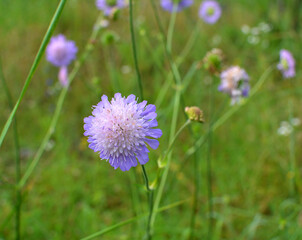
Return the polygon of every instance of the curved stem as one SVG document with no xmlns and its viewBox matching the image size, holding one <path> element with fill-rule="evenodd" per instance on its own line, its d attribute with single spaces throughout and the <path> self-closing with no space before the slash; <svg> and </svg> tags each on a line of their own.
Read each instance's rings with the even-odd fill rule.
<svg viewBox="0 0 302 240">
<path fill-rule="evenodd" d="M 0 136 L 0 148 L 2 144 L 5 137 L 14 117 L 19 106 L 24 96 L 31 81 L 45 50 L 57 23 L 65 5 L 66 1 L 67 0 L 61 0 L 53 17 L 46 33 L 44 37 L 38 52 L 32 65 L 24 85 L 19 97 L 9 117 L 4 126 Z"/>
<path fill-rule="evenodd" d="M 51 136 L 52 136 L 55 130 L 60 114 L 62 110 L 63 104 L 68 91 L 68 88 L 71 83 L 74 79 L 80 68 L 84 62 L 87 58 L 90 52 L 93 50 L 96 39 L 101 28 L 98 25 L 102 16 L 103 15 L 100 15 L 96 22 L 96 26 L 97 26 L 93 31 L 90 38 L 89 39 L 84 51 L 82 55 L 76 63 L 72 71 L 69 76 L 69 81 L 67 86 L 62 89 L 57 103 L 55 111 L 48 129 L 46 135 L 45 135 L 39 148 L 35 155 L 33 160 L 25 172 L 18 185 L 18 188 L 22 188 L 25 184 L 40 160 L 41 157 Z"/>
<path fill-rule="evenodd" d="M 184 128 L 188 126 L 191 122 L 190 120 L 187 120 L 180 128 L 174 136 L 172 140 L 171 140 L 168 148 L 162 160 L 161 160 L 165 165 L 164 171 L 162 177 L 156 197 L 152 214 L 151 221 L 151 227 L 152 229 L 155 221 L 155 220 L 160 201 L 162 196 L 167 177 L 169 171 L 169 167 L 171 162 L 171 155 L 170 151 L 171 151 L 176 139 L 183 130 Z M 177 105 L 177 103 L 175 104 L 176 108 L 179 103 L 179 100 Z M 168 157 L 168 159 L 166 163 L 165 162 Z"/>
<path fill-rule="evenodd" d="M 131 40 L 133 53 L 134 61 L 137 77 L 138 84 L 139 88 L 140 99 L 143 100 L 143 88 L 142 84 L 141 77 L 138 65 L 137 53 L 136 46 L 135 35 L 134 31 L 133 16 L 133 0 L 131 0 L 129 1 L 129 5 L 130 15 L 129 13 L 130 20 L 130 24 Z"/>
<path fill-rule="evenodd" d="M 275 69 L 275 65 L 271 65 L 273 66 L 268 67 L 265 71 L 261 76 L 256 84 L 252 89 L 249 98 L 245 99 L 241 104 L 234 106 L 231 107 L 227 112 L 214 122 L 212 128 L 212 132 L 213 132 L 218 128 L 243 106 L 248 103 L 253 96 L 257 93 L 264 83 L 270 73 Z M 200 148 L 208 138 L 208 134 L 207 134 L 203 136 L 202 136 L 196 141 L 195 145 L 188 150 L 186 155 L 189 156 L 191 155 Z"/>
<path fill-rule="evenodd" d="M 79 239 L 82 240 L 88 240 L 93 239 L 97 237 L 101 236 L 118 228 L 125 225 L 138 220 L 146 216 L 148 214 L 146 213 L 144 214 L 139 215 L 141 216 L 134 217 L 129 219 L 113 225 L 106 228 L 100 231 L 83 238 Z M 186 199 L 172 203 L 166 206 L 162 207 L 158 209 L 158 212 L 162 212 L 167 210 L 178 206 L 190 200 L 190 198 L 188 199 Z"/>
</svg>

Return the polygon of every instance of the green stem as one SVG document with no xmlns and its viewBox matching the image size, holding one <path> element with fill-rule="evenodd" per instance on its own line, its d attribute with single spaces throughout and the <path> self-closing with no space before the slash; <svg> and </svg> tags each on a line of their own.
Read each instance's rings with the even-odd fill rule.
<svg viewBox="0 0 302 240">
<path fill-rule="evenodd" d="M 97 237 L 101 236 L 118 228 L 122 226 L 123 226 L 147 216 L 149 214 L 147 213 L 146 213 L 139 216 L 132 218 L 129 219 L 113 225 L 104 229 L 100 231 L 83 238 L 79 239 L 82 240 L 88 240 L 93 239 Z M 190 200 L 190 197 L 189 199 L 181 200 L 158 209 L 158 212 L 162 212 L 167 210 L 178 206 Z"/>
<path fill-rule="evenodd" d="M 253 89 L 251 90 L 249 98 L 246 99 L 242 101 L 242 103 L 235 106 L 232 106 L 227 112 L 214 122 L 212 128 L 212 132 L 213 132 L 223 124 L 235 113 L 251 100 L 253 96 L 257 93 L 264 83 L 270 73 L 276 68 L 273 64 L 272 66 L 268 67 L 264 73 L 262 75 Z M 194 145 L 194 146 L 189 149 L 188 150 L 186 155 L 187 157 L 191 155 L 201 147 L 207 139 L 209 134 L 205 134 L 207 135 L 202 136 L 198 139 Z"/>
<path fill-rule="evenodd" d="M 150 240 L 152 239 L 151 225 L 151 219 L 153 208 L 153 188 L 152 190 L 149 186 L 149 182 L 148 178 L 144 165 L 141 165 L 145 182 L 146 187 L 148 194 L 149 212 L 147 227 L 146 236 L 147 239 Z"/>
<path fill-rule="evenodd" d="M 130 20 L 130 24 L 131 40 L 133 53 L 134 61 L 137 77 L 138 84 L 139 88 L 140 99 L 143 100 L 143 88 L 142 84 L 141 75 L 139 70 L 138 63 L 137 54 L 135 37 L 133 19 L 133 0 L 130 0 L 129 3 L 130 15 L 129 13 Z"/>
<path fill-rule="evenodd" d="M 198 212 L 199 204 L 198 205 L 199 191 L 200 185 L 199 166 L 199 160 L 197 156 L 197 152 L 195 152 L 194 155 L 194 183 L 195 185 L 193 197 L 193 203 L 191 216 L 190 227 L 190 235 L 189 239 L 194 239 L 195 233 L 194 228 L 195 230 L 195 226 L 196 216 Z"/>
<path fill-rule="evenodd" d="M 18 136 L 17 119 L 15 115 L 14 117 L 13 130 L 14 134 L 15 152 L 15 161 L 16 187 L 21 177 L 21 170 L 20 153 L 19 134 Z M 15 231 L 16 235 L 15 239 L 18 240 L 20 239 L 21 218 L 22 193 L 21 192 L 17 187 L 16 189 L 16 194 L 15 213 L 16 211 L 15 220 Z M 6 83 L 2 67 L 2 63 L 0 58 L 0 77 L 6 94 L 7 100 L 11 109 L 13 109 L 13 101 L 12 96 L 8 87 Z"/>
<path fill-rule="evenodd" d="M 0 148 L 2 144 L 5 137 L 14 117 L 19 106 L 24 96 L 31 81 L 45 50 L 57 23 L 62 12 L 65 4 L 67 0 L 61 0 L 51 21 L 47 31 L 44 37 L 38 52 L 32 65 L 24 85 L 19 97 L 9 117 L 4 126 L 0 136 Z"/>
<path fill-rule="evenodd" d="M 174 4 L 173 9 L 171 16 L 171 17 L 168 29 L 167 40 L 167 50 L 171 55 L 172 49 L 172 43 L 173 35 L 175 27 L 176 18 L 177 14 L 176 7 L 177 9 L 177 4 Z"/>
<path fill-rule="evenodd" d="M 207 178 L 208 198 L 209 219 L 208 226 L 208 239 L 210 240 L 212 239 L 213 219 L 212 220 L 213 211 L 212 194 L 213 196 L 212 187 L 212 168 L 211 161 L 212 141 L 212 133 L 213 133 L 212 129 L 213 123 L 212 125 L 213 119 L 212 113 L 213 111 L 213 83 L 215 79 L 212 79 L 212 83 L 210 87 L 210 94 L 209 107 L 209 114 L 210 124 L 208 134 L 208 144 L 207 163 Z"/>
<path fill-rule="evenodd" d="M 74 79 L 80 68 L 84 62 L 87 58 L 90 52 L 93 50 L 96 39 L 101 28 L 99 27 L 94 28 L 94 29 L 90 38 L 89 39 L 84 51 L 82 55 L 76 63 L 72 71 L 69 76 L 69 79 L 68 86 L 64 87 L 61 91 L 56 107 L 55 111 L 48 129 L 37 152 L 36 153 L 33 160 L 25 172 L 18 185 L 19 188 L 22 188 L 26 183 L 28 179 L 37 165 L 43 153 L 50 138 L 53 134 L 55 130 L 60 114 L 62 110 L 63 104 L 68 91 L 68 88 L 71 83 Z M 96 22 L 96 27 L 97 25 L 100 21 L 102 15 L 100 15 Z"/>
<path fill-rule="evenodd" d="M 171 156 L 171 151 L 174 144 L 178 136 L 183 130 L 184 128 L 188 126 L 191 122 L 190 120 L 187 120 L 180 128 L 177 132 L 177 133 L 172 135 L 174 136 L 170 141 L 170 143 L 168 148 L 164 156 L 161 161 L 160 165 L 164 165 L 164 170 L 162 176 L 158 190 L 155 200 L 153 211 L 151 219 L 151 229 L 153 228 L 156 217 L 157 211 L 159 207 L 159 206 L 166 182 L 172 157 Z M 179 105 L 179 97 L 175 96 L 175 104 L 174 111 Z M 176 114 L 176 111 L 173 112 Z M 175 117 L 172 119 L 176 119 Z M 172 125 L 174 125 L 173 123 L 172 121 Z M 167 158 L 167 163 L 166 161 Z"/>
<path fill-rule="evenodd" d="M 289 168 L 289 172 L 290 188 L 290 193 L 291 197 L 298 197 L 297 185 L 296 177 L 297 173 L 296 168 L 295 149 L 295 131 L 293 128 L 292 131 L 290 135 L 289 144 L 289 155 L 290 161 Z M 289 103 L 289 121 L 290 123 L 293 118 L 293 103 L 291 100 Z"/>
<path fill-rule="evenodd" d="M 171 17 L 168 31 L 167 44 L 164 44 L 165 50 L 168 57 L 168 61 L 170 65 L 175 82 L 177 84 L 176 89 L 173 112 L 172 121 L 171 125 L 169 141 L 170 146 L 175 136 L 178 114 L 181 96 L 181 77 L 175 64 L 172 60 L 171 53 L 173 35 L 176 17 L 176 11 L 173 11 Z M 156 217 L 156 213 L 160 203 L 164 188 L 167 178 L 172 157 L 172 152 L 169 151 L 167 156 L 168 160 L 163 173 L 162 179 L 161 179 L 158 192 L 156 196 L 152 215 L 151 220 L 151 229 L 153 228 Z M 159 18 L 154 1 L 152 0 L 151 1 L 156 18 L 158 24 L 162 34 L 163 40 L 165 40 L 164 35 L 165 37 Z"/>
<path fill-rule="evenodd" d="M 162 162 L 164 163 L 166 159 L 168 156 L 168 155 L 172 149 L 172 147 L 173 147 L 176 140 L 179 135 L 191 122 L 192 121 L 188 119 L 179 129 L 174 136 L 174 137 L 170 143 L 166 152 L 164 156 L 161 161 Z"/>
</svg>

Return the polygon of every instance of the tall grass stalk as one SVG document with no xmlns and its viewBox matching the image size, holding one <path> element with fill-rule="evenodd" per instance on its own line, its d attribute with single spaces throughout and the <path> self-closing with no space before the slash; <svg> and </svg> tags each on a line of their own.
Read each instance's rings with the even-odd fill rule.
<svg viewBox="0 0 302 240">
<path fill-rule="evenodd" d="M 25 82 L 19 97 L 9 117 L 4 126 L 0 136 L 0 148 L 9 128 L 12 122 L 18 108 L 26 92 L 35 72 L 42 57 L 45 51 L 47 45 L 55 28 L 66 3 L 66 0 L 61 0 L 51 21 L 47 30 L 34 61 L 31 67 L 28 75 Z"/>
<path fill-rule="evenodd" d="M 100 14 L 94 26 L 95 26 L 86 46 L 84 51 L 80 58 L 76 61 L 75 65 L 69 76 L 69 81 L 67 86 L 62 89 L 57 102 L 56 106 L 55 111 L 51 120 L 51 122 L 39 148 L 35 155 L 33 160 L 25 172 L 18 185 L 19 188 L 22 188 L 25 184 L 40 160 L 43 153 L 51 137 L 55 131 L 57 123 L 61 113 L 63 105 L 65 99 L 70 85 L 74 79 L 80 68 L 83 64 L 93 49 L 99 33 L 101 28 L 99 24 L 102 18 L 102 14 Z"/>
<path fill-rule="evenodd" d="M 15 149 L 15 162 L 16 186 L 20 180 L 21 174 L 20 148 L 19 139 L 17 124 L 17 119 L 16 114 L 13 119 L 13 134 Z M 16 187 L 15 212 L 15 239 L 18 240 L 21 238 L 20 230 L 21 228 L 21 214 L 22 198 L 22 194 L 21 190 Z M 13 99 L 9 89 L 6 83 L 6 81 L 4 75 L 4 71 L 3 73 L 1 58 L 0 61 L 0 76 L 4 91 L 5 91 L 6 97 L 9 105 L 12 110 L 14 106 L 13 103 Z"/>
<path fill-rule="evenodd" d="M 178 115 L 180 103 L 181 94 L 181 90 L 180 86 L 181 82 L 181 78 L 179 73 L 172 60 L 170 58 L 171 68 L 177 85 L 176 88 L 176 92 L 174 98 L 174 104 L 170 132 L 169 141 L 169 146 L 174 141 L 177 124 Z M 171 150 L 167 156 L 167 162 L 165 166 L 161 181 L 160 182 L 158 191 L 155 199 L 154 208 L 151 219 L 151 228 L 153 228 L 155 223 L 157 208 L 158 210 L 159 206 L 166 182 L 169 170 L 172 157 L 172 152 Z M 171 17 L 168 32 L 167 43 L 166 48 L 170 56 L 170 51 L 172 48 L 172 42 L 174 29 L 176 18 L 176 11 L 173 11 Z M 152 2 L 153 6 L 154 6 L 153 0 Z M 175 9 L 176 5 L 174 5 Z"/>
<path fill-rule="evenodd" d="M 143 100 L 143 88 L 140 71 L 139 71 L 137 54 L 136 43 L 134 30 L 133 15 L 133 0 L 130 0 L 129 3 L 129 12 L 130 10 L 129 16 L 131 39 L 133 55 L 136 72 L 137 76 L 137 80 L 139 89 L 139 95 L 141 100 Z"/>
<path fill-rule="evenodd" d="M 144 99 L 143 94 L 143 89 L 140 71 L 139 70 L 137 54 L 136 45 L 135 35 L 134 31 L 133 14 L 133 2 L 134 1 L 130 0 L 129 4 L 130 12 L 129 16 L 130 28 L 131 36 L 132 48 L 134 60 L 135 68 L 137 76 L 137 79 L 139 90 L 140 99 L 142 100 Z M 144 165 L 141 165 L 142 170 L 145 182 L 147 193 L 148 202 L 149 208 L 149 213 L 146 232 L 146 239 L 151 240 L 152 238 L 151 225 L 151 218 L 153 210 L 153 191 L 154 190 L 149 187 L 149 182 L 147 173 L 145 169 Z"/>
<path fill-rule="evenodd" d="M 295 131 L 293 128 L 289 139 L 289 156 L 290 160 L 288 176 L 289 177 L 290 185 L 289 190 L 290 188 L 290 196 L 298 199 L 297 182 L 296 183 L 297 175 L 296 163 L 295 152 Z M 291 124 L 293 117 L 293 102 L 291 101 L 289 101 L 289 121 Z"/>
<path fill-rule="evenodd" d="M 215 77 L 213 77 L 212 80 L 209 90 L 210 90 L 209 95 L 209 113 L 208 117 L 210 122 L 209 126 L 208 135 L 208 141 L 207 162 L 207 182 L 208 202 L 208 210 L 209 214 L 208 229 L 208 240 L 212 239 L 213 219 L 212 220 L 213 214 L 213 204 L 212 199 L 213 195 L 212 188 L 212 165 L 211 161 L 212 143 L 212 136 L 213 132 L 212 129 L 213 123 L 212 125 L 213 117 L 213 109 L 214 103 L 213 105 L 214 99 L 214 95 L 213 97 L 214 92 L 213 85 L 214 85 Z"/>
</svg>

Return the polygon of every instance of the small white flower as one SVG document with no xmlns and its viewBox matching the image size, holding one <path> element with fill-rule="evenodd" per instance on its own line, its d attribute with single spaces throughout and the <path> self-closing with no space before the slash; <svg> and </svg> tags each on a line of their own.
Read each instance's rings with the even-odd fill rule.
<svg viewBox="0 0 302 240">
<path fill-rule="evenodd" d="M 290 123 L 294 126 L 299 126 L 301 124 L 301 120 L 298 118 L 292 118 L 290 121 Z"/>
<path fill-rule="evenodd" d="M 243 25 L 241 28 L 242 33 L 247 34 L 251 33 L 250 32 L 250 27 L 247 25 Z"/>
</svg>

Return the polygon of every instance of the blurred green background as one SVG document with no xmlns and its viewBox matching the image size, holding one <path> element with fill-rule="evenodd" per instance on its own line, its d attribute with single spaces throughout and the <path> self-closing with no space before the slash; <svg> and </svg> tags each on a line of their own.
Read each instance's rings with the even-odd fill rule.
<svg viewBox="0 0 302 240">
<path fill-rule="evenodd" d="M 197 23 L 199 30 L 198 37 L 188 55 L 178 68 L 183 78 L 192 65 L 200 61 L 208 51 L 215 47 L 222 49 L 226 58 L 225 66 L 240 65 L 250 75 L 252 87 L 268 67 L 278 63 L 280 49 L 285 48 L 292 52 L 296 60 L 297 77 L 285 81 L 277 70 L 273 71 L 259 92 L 213 134 L 211 156 L 212 166 L 214 217 L 213 239 L 302 239 L 301 172 L 301 145 L 302 141 L 301 126 L 294 126 L 290 134 L 285 136 L 277 133 L 282 121 L 289 121 L 293 118 L 302 119 L 301 106 L 302 89 L 300 72 L 302 23 L 301 2 L 293 0 L 271 0 L 255 1 L 220 1 L 223 9 L 222 18 L 214 25 L 206 25 L 198 17 L 199 0 L 193 6 L 177 14 L 173 43 L 173 58 L 177 59 Z M 22 221 L 22 239 L 78 239 L 133 216 L 139 212 L 147 212 L 147 203 L 140 167 L 128 172 L 116 171 L 89 148 L 83 135 L 83 118 L 91 114 L 91 106 L 98 103 L 102 94 L 112 97 L 117 90 L 126 96 L 132 93 L 138 94 L 131 47 L 128 8 L 121 10 L 117 21 L 110 21 L 108 28 L 102 31 L 93 51 L 78 73 L 69 90 L 57 128 L 40 162 L 23 190 Z M 18 97 L 29 70 L 58 2 L 53 0 L 0 0 L 0 55 L 6 80 L 15 101 Z M 158 149 L 150 153 L 150 160 L 146 167 L 152 181 L 156 176 L 157 165 L 156 158 L 167 149 L 175 89 L 174 84 L 167 85 L 170 70 L 158 28 L 149 1 L 134 1 L 135 28 L 137 40 L 139 64 L 142 76 L 145 98 L 150 103 L 157 103 L 159 126 L 164 132 Z M 17 113 L 21 150 L 22 174 L 28 166 L 46 133 L 61 88 L 57 81 L 57 69 L 49 64 L 44 56 Z M 12 129 L 11 128 L 0 150 L 0 239 L 14 239 L 15 165 L 15 154 Z M 187 157 L 186 151 L 195 144 L 188 130 L 179 136 L 174 149 L 171 167 L 161 206 L 192 197 L 193 191 L 193 157 Z M 77 43 L 80 55 L 87 41 L 99 12 L 94 1 L 68 0 L 54 34 L 62 33 Z M 195 105 L 204 110 L 205 118 L 219 117 L 230 108 L 227 96 L 216 91 L 219 81 L 213 81 L 207 72 L 200 68 L 190 79 L 188 86 L 183 94 L 186 105 Z M 188 239 L 192 202 L 188 201 L 181 205 L 158 214 L 155 225 L 154 239 Z M 200 207 L 196 222 L 196 239 L 206 239 L 208 221 L 206 156 L 208 151 L 206 143 L 197 153 L 201 165 L 200 172 L 201 182 L 199 203 Z M 111 232 L 99 239 L 141 239 L 145 230 L 145 221 L 138 221 Z M 0 87 L 0 101 L 1 105 L 0 126 L 4 125 L 11 111 L 2 87 Z M 162 10 L 158 4 L 161 21 L 167 31 L 171 14 Z M 193 124 L 194 131 L 201 136 L 206 133 L 209 126 L 209 120 L 203 125 Z M 108 33 L 116 35 L 113 43 L 107 45 L 104 39 Z M 212 86 L 214 94 L 214 109 L 209 108 L 209 96 Z M 180 110 L 178 127 L 186 121 Z M 162 102 L 159 98 L 164 86 L 168 86 Z M 291 168 L 290 157 L 295 157 L 295 167 Z M 289 188 L 294 181 L 294 188 Z"/>
</svg>

